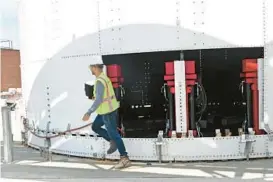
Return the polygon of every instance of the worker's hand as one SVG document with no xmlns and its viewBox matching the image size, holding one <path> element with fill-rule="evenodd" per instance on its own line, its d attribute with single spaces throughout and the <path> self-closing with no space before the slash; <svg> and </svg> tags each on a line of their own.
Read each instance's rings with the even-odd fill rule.
<svg viewBox="0 0 273 182">
<path fill-rule="evenodd" d="M 90 117 L 91 116 L 87 113 L 83 116 L 82 120 L 84 121 L 88 121 Z"/>
</svg>

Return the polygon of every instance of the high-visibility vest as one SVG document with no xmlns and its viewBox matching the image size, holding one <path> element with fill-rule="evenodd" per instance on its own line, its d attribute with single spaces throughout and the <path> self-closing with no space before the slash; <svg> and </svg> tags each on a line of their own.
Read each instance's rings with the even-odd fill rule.
<svg viewBox="0 0 273 182">
<path fill-rule="evenodd" d="M 100 105 L 96 111 L 96 113 L 101 115 L 109 113 L 113 111 L 114 111 L 119 108 L 119 103 L 116 98 L 114 90 L 112 84 L 111 80 L 103 73 L 101 73 L 99 77 L 97 77 L 94 87 L 93 95 L 96 96 L 96 85 L 99 80 L 104 86 L 103 101 Z"/>
</svg>

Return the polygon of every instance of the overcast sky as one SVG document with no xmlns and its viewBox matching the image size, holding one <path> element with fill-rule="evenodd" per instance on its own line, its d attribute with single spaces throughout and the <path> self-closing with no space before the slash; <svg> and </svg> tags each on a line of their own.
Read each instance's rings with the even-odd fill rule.
<svg viewBox="0 0 273 182">
<path fill-rule="evenodd" d="M 18 9 L 17 11 L 18 4 L 18 0 L 0 0 L 0 39 L 5 39 L 12 40 L 13 42 L 13 48 L 19 49 L 20 48 L 19 37 L 19 32 L 18 27 L 19 29 L 18 22 Z"/>
</svg>

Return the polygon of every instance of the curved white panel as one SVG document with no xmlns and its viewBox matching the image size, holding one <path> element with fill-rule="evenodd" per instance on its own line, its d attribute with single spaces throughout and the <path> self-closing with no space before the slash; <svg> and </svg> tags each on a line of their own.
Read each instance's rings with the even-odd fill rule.
<svg viewBox="0 0 273 182">
<path fill-rule="evenodd" d="M 152 0 L 147 1 L 143 0 L 135 1 L 121 0 L 104 0 L 100 2 L 100 22 L 102 50 L 103 54 L 111 54 L 127 52 L 149 51 L 151 49 L 169 49 L 169 45 L 166 41 L 166 35 L 168 35 L 168 42 L 175 45 L 177 40 L 176 25 L 178 16 L 176 10 L 176 0 L 170 0 L 169 1 L 163 0 L 160 1 Z M 157 39 L 161 42 L 156 45 Z M 160 24 L 161 28 L 156 27 Z"/>
<path fill-rule="evenodd" d="M 30 122 L 35 121 L 37 126 L 44 129 L 48 121 L 51 121 L 51 129 L 64 130 L 69 122 L 73 128 L 74 127 L 85 125 L 86 123 L 81 122 L 81 117 L 93 103 L 84 96 L 84 82 L 94 79 L 89 71 L 88 66 L 93 60 L 89 56 L 99 53 L 98 19 L 97 2 L 85 0 L 76 1 L 72 0 L 56 0 L 46 1 L 24 0 L 20 2 L 20 27 L 22 47 L 21 50 L 21 64 L 23 93 L 24 99 L 27 105 L 27 114 Z M 83 130 L 92 134 L 90 127 Z M 86 36 L 95 32 L 95 36 Z M 47 87 L 49 87 L 49 95 L 47 95 Z M 51 103 L 51 107 L 47 106 Z M 92 115 L 92 118 L 96 117 Z"/>
<path fill-rule="evenodd" d="M 61 51 L 65 47 L 69 44 L 74 44 L 74 41 L 82 37 L 93 33 L 97 33 L 99 29 L 98 22 L 98 9 L 96 0 L 59 0 L 50 0 L 50 4 L 47 9 L 45 18 L 46 30 L 45 36 L 47 52 L 47 57 L 50 58 Z M 78 49 L 75 45 L 76 50 L 71 50 L 71 55 L 75 55 L 80 53 L 89 54 L 98 54 L 99 52 L 98 46 L 99 42 L 98 36 L 95 41 L 85 40 L 89 42 L 80 47 L 86 47 L 86 50 Z"/>
<path fill-rule="evenodd" d="M 138 1 L 114 0 L 104 0 L 100 2 L 100 22 L 102 54 L 116 54 L 136 52 L 162 51 L 167 50 L 178 50 L 201 49 L 212 48 L 235 47 L 248 47 L 263 46 L 263 2 L 259 0 L 188 0 L 162 0 L 158 1 L 152 0 L 146 1 L 142 0 Z"/>
<path fill-rule="evenodd" d="M 67 44 L 73 44 L 73 47 L 70 46 L 70 48 L 73 48 L 68 50 L 59 56 L 79 55 L 86 54 L 100 54 L 99 35 L 98 35 L 92 39 L 82 38 L 87 36 L 91 34 L 98 33 L 99 29 L 99 23 L 98 4 L 97 0 L 62 0 L 59 6 L 62 13 L 60 17 L 62 24 L 62 29 L 61 33 L 66 35 L 69 41 L 62 41 L 67 48 Z M 81 39 L 81 42 L 75 41 Z M 59 17 L 55 17 L 56 19 Z M 63 46 L 60 47 L 63 48 Z"/>
<path fill-rule="evenodd" d="M 231 45 L 239 47 L 249 47 L 262 46 L 264 45 L 263 38 L 263 1 L 259 0 L 203 0 L 204 8 L 204 15 L 203 23 L 204 21 L 204 26 L 203 30 L 205 34 L 227 42 Z M 209 40 L 204 39 L 204 47 L 229 47 L 229 45 L 225 44 L 214 43 Z"/>
<path fill-rule="evenodd" d="M 39 127 L 44 128 L 49 120 L 51 122 L 51 129 L 64 130 L 70 122 L 72 128 L 73 128 L 87 124 L 81 121 L 83 115 L 91 105 L 92 101 L 87 99 L 84 92 L 84 83 L 87 81 L 96 79 L 91 74 L 88 66 L 92 61 L 92 56 L 88 56 L 89 59 L 83 59 L 86 57 L 71 58 L 67 59 L 63 58 L 55 57 L 48 61 L 46 63 L 35 78 L 30 94 L 27 108 L 30 119 L 39 122 Z M 95 114 L 91 116 L 91 120 L 94 120 Z M 91 132 L 90 128 L 86 129 L 87 133 Z"/>
<path fill-rule="evenodd" d="M 263 0 L 264 2 L 264 9 L 263 13 L 264 11 L 265 21 L 265 26 L 264 24 L 266 31 L 266 36 L 265 36 L 267 43 L 273 42 L 273 1 L 269 0 Z"/>
<path fill-rule="evenodd" d="M 23 0 L 20 4 L 19 19 L 20 17 L 20 34 L 21 54 L 22 58 L 21 63 L 23 64 L 27 62 L 30 62 L 40 60 L 44 60 L 46 57 L 45 48 L 46 50 L 45 43 L 45 36 L 47 27 L 46 26 L 44 22 L 44 18 L 47 14 L 46 10 L 47 10 L 49 3 L 48 5 L 47 1 L 24 0 Z"/>
<path fill-rule="evenodd" d="M 20 46 L 21 44 L 20 50 L 21 62 L 22 84 L 22 89 L 24 100 L 28 100 L 32 87 L 33 82 L 46 59 L 45 35 L 46 29 L 44 22 L 44 19 L 48 5 L 47 1 L 40 1 L 40 2 L 33 0 L 24 0 L 20 2 L 20 9 L 19 13 L 20 25 Z M 30 68 L 26 68 L 23 66 L 28 64 Z"/>
<path fill-rule="evenodd" d="M 223 137 L 217 138 L 208 138 L 182 139 L 184 140 L 176 139 L 167 139 L 167 146 L 166 144 L 168 155 L 168 160 L 187 161 L 191 161 L 200 160 L 200 158 L 207 160 L 216 160 L 220 158 L 223 159 L 240 159 L 244 158 L 244 145 L 240 146 L 240 137 L 233 137 L 221 138 Z M 178 147 L 180 146 L 188 146 L 186 147 Z"/>
<path fill-rule="evenodd" d="M 240 143 L 240 137 L 220 137 L 218 138 L 178 138 L 180 139 L 172 138 L 163 140 L 162 153 L 162 161 L 201 161 L 237 159 L 246 159 L 245 150 L 246 146 L 245 143 Z M 110 145 L 101 138 L 68 136 L 66 137 L 60 137 L 52 139 L 52 144 L 50 150 L 55 153 L 63 154 L 72 156 L 89 157 L 101 159 L 101 158 L 112 159 L 119 159 L 119 156 L 117 152 L 110 155 L 106 155 L 106 151 Z M 148 138 L 124 138 L 124 142 L 131 160 L 146 161 L 158 161 L 160 157 L 158 148 L 156 145 L 156 139 Z M 273 142 L 268 140 L 268 136 L 253 136 L 253 139 L 257 141 L 251 145 L 250 158 L 254 158 L 273 157 L 273 152 L 272 150 Z M 43 147 L 43 140 L 31 135 L 30 136 L 29 145 L 36 148 Z"/>
</svg>

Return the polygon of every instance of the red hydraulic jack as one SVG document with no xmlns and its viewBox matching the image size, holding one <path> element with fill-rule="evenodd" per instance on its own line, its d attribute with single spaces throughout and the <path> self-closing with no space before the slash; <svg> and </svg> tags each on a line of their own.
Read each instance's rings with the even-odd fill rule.
<svg viewBox="0 0 273 182">
<path fill-rule="evenodd" d="M 120 87 L 120 86 L 124 81 L 124 80 L 121 73 L 121 69 L 120 65 L 114 64 L 112 65 L 107 65 L 107 75 L 111 81 L 113 85 L 113 86 L 115 89 Z"/>
<path fill-rule="evenodd" d="M 123 85 L 124 79 L 121 73 L 121 66 L 116 64 L 112 64 L 114 65 L 107 65 L 107 75 L 111 81 L 114 89 L 117 100 L 120 101 L 120 105 L 122 106 L 122 101 L 123 95 L 120 93 L 122 93 L 121 88 L 122 83 Z M 121 122 L 120 113 L 119 115 L 119 120 L 118 127 L 121 128 Z M 120 129 L 119 130 L 120 134 L 123 136 L 125 136 L 125 132 Z"/>
<path fill-rule="evenodd" d="M 188 125 L 187 132 L 192 129 L 193 133 L 193 136 L 197 136 L 196 126 L 195 121 L 195 89 L 194 89 L 197 78 L 197 76 L 195 70 L 195 61 L 191 60 L 186 60 L 185 63 L 185 68 L 186 88 L 187 96 L 186 100 L 187 106 L 187 127 Z M 174 102 L 175 88 L 175 84 L 174 61 L 170 61 L 165 63 L 165 73 L 164 80 L 167 82 L 168 90 L 169 114 L 169 128 L 168 137 L 172 137 L 172 132 L 175 131 L 175 119 Z M 181 137 L 180 134 L 176 134 L 176 137 Z"/>
<path fill-rule="evenodd" d="M 246 92 L 247 112 L 247 120 L 248 128 L 253 128 L 253 129 L 257 135 L 262 134 L 264 133 L 259 129 L 259 106 L 258 79 L 258 72 L 257 67 L 258 69 L 257 59 L 245 59 L 243 60 L 242 61 L 242 69 L 241 78 L 243 78 L 245 83 Z"/>
<path fill-rule="evenodd" d="M 173 61 L 171 62 L 166 62 L 165 65 L 165 74 L 164 79 L 167 83 L 167 87 L 168 101 L 169 121 L 169 127 L 168 134 L 167 132 L 168 137 L 172 137 L 172 132 L 175 131 L 176 126 L 175 121 L 175 105 L 174 98 L 175 90 L 174 73 L 174 63 Z"/>
</svg>

